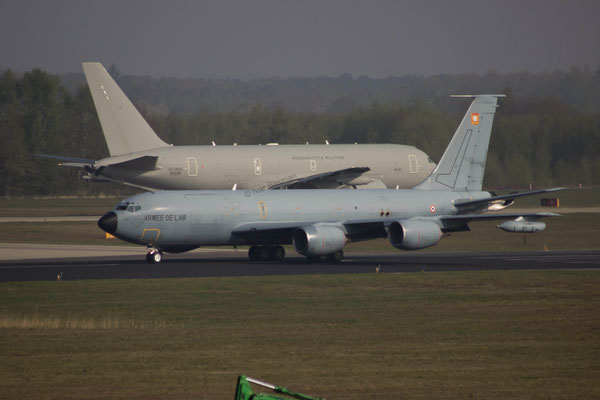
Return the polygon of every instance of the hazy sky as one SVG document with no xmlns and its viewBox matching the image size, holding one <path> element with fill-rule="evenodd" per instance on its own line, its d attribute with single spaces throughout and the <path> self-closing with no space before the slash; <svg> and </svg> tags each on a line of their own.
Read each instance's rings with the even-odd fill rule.
<svg viewBox="0 0 600 400">
<path fill-rule="evenodd" d="M 122 73 L 137 75 L 196 77 L 338 76 L 343 73 L 376 77 L 446 73 L 537 71 L 560 69 L 566 70 L 573 65 L 589 65 L 594 71 L 600 63 L 600 0 L 418 0 L 414 1 L 360 0 L 306 0 L 296 1 L 274 0 L 161 1 L 155 0 L 0 0 L 0 67 L 23 71 L 38 67 L 54 73 L 81 72 L 81 61 L 100 61 L 107 66 L 114 63 Z"/>
</svg>

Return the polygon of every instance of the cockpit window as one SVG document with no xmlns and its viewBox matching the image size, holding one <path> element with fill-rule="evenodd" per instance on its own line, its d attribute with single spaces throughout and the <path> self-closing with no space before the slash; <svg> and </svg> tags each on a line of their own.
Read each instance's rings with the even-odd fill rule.
<svg viewBox="0 0 600 400">
<path fill-rule="evenodd" d="M 134 203 L 126 202 L 124 203 L 119 204 L 114 208 L 117 210 L 125 210 L 128 212 L 135 212 L 141 210 L 142 207 L 139 205 L 135 205 Z"/>
</svg>

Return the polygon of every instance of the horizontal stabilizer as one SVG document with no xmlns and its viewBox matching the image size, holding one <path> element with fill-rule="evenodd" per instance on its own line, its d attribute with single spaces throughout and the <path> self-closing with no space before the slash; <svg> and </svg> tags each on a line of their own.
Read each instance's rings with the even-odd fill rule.
<svg viewBox="0 0 600 400">
<path fill-rule="evenodd" d="M 60 156 L 51 155 L 43 154 L 34 154 L 36 156 L 63 161 L 58 165 L 64 166 L 77 167 L 94 166 L 95 160 L 79 158 Z"/>
<path fill-rule="evenodd" d="M 137 170 L 151 171 L 156 169 L 156 164 L 159 156 L 143 156 L 114 164 L 110 164 L 107 166 L 114 167 L 124 168 L 128 169 Z"/>
<path fill-rule="evenodd" d="M 58 164 L 60 165 L 59 166 L 73 167 L 80 168 L 90 168 L 90 164 L 85 163 L 71 162 L 62 162 Z"/>
</svg>

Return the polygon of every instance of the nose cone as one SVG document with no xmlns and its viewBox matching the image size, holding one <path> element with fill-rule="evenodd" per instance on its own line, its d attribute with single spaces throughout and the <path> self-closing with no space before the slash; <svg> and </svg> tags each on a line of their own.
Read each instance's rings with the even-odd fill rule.
<svg viewBox="0 0 600 400">
<path fill-rule="evenodd" d="M 116 232 L 117 228 L 118 219 L 116 214 L 113 211 L 109 212 L 99 219 L 98 224 L 99 227 L 106 232 L 113 234 Z"/>
</svg>

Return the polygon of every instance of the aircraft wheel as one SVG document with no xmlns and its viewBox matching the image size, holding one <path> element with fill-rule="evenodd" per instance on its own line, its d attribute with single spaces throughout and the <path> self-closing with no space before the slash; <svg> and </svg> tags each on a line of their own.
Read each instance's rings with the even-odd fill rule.
<svg viewBox="0 0 600 400">
<path fill-rule="evenodd" d="M 256 261 L 260 260 L 260 256 L 259 252 L 260 250 L 260 246 L 252 245 L 254 246 L 251 246 L 248 252 L 248 256 L 251 262 L 252 261 Z"/>
<path fill-rule="evenodd" d="M 269 260 L 271 257 L 271 253 L 270 248 L 269 248 L 265 246 L 258 246 L 258 254 L 259 260 L 264 261 Z"/>
<path fill-rule="evenodd" d="M 282 246 L 278 245 L 274 246 L 270 249 L 270 258 L 275 261 L 279 261 L 285 258 L 285 250 Z"/>
<path fill-rule="evenodd" d="M 146 261 L 153 264 L 156 263 L 160 263 L 162 260 L 162 256 L 161 252 L 155 249 L 151 249 L 146 256 Z"/>
<path fill-rule="evenodd" d="M 331 262 L 339 262 L 343 259 L 344 255 L 344 254 L 343 250 L 340 250 L 333 253 L 327 255 L 327 260 Z"/>
</svg>

